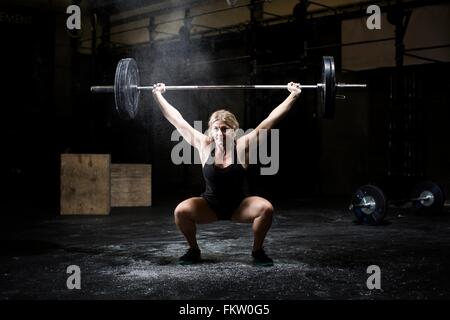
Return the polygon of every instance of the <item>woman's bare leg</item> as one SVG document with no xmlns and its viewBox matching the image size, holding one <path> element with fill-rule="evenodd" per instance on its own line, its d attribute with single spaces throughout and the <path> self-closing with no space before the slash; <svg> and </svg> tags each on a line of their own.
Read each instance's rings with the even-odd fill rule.
<svg viewBox="0 0 450 320">
<path fill-rule="evenodd" d="M 273 213 L 274 209 L 271 203 L 262 197 L 252 196 L 244 199 L 241 203 L 239 207 L 236 211 L 232 216 L 232 221 L 239 222 L 248 223 L 252 223 L 252 228 L 254 236 L 253 251 L 261 249 L 265 238 L 267 233 L 270 228 L 272 223 Z"/>
<path fill-rule="evenodd" d="M 211 223 L 217 220 L 217 216 L 211 209 L 203 198 L 199 197 L 195 197 L 182 201 L 176 208 L 174 212 L 175 223 L 186 239 L 188 243 L 190 248 L 198 249 L 198 246 L 196 236 L 196 224 L 202 224 Z"/>
</svg>

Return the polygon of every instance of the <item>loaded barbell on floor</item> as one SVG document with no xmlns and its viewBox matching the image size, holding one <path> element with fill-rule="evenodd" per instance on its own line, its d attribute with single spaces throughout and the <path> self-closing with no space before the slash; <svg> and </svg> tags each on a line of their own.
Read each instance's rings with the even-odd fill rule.
<svg viewBox="0 0 450 320">
<path fill-rule="evenodd" d="M 115 99 L 115 106 L 118 112 L 122 117 L 132 119 L 136 117 L 138 111 L 140 90 L 152 90 L 154 86 L 141 86 L 138 67 L 136 61 L 130 57 L 119 61 L 116 68 L 114 86 L 91 86 L 91 92 L 96 93 L 114 93 Z M 332 118 L 334 115 L 334 107 L 337 88 L 364 88 L 367 84 L 356 84 L 336 83 L 334 58 L 331 56 L 324 56 L 322 60 L 322 67 L 321 82 L 313 85 L 300 85 L 301 89 L 315 89 L 319 91 L 319 105 L 318 112 L 320 117 L 325 118 Z M 219 90 L 242 89 L 261 89 L 265 90 L 278 89 L 287 89 L 287 85 L 206 85 L 170 86 L 164 87 L 168 90 Z"/>
<path fill-rule="evenodd" d="M 440 187 L 436 183 L 429 181 L 425 181 L 417 184 L 413 187 L 410 198 L 404 199 L 391 200 L 387 201 L 386 197 L 381 189 L 373 185 L 365 185 L 357 189 L 357 190 L 353 196 L 349 209 L 353 212 L 358 222 L 365 224 L 377 225 L 381 223 L 385 217 L 388 206 L 390 203 L 391 205 L 411 202 L 415 211 L 427 214 L 435 214 L 440 212 L 443 210 L 445 199 L 444 193 Z"/>
<path fill-rule="evenodd" d="M 357 220 L 357 222 L 365 224 L 376 225 L 380 224 L 383 221 L 386 214 L 387 205 L 387 201 L 385 195 L 381 189 L 374 185 L 365 185 L 360 187 L 359 187 L 353 196 L 349 208 L 354 214 Z"/>
</svg>

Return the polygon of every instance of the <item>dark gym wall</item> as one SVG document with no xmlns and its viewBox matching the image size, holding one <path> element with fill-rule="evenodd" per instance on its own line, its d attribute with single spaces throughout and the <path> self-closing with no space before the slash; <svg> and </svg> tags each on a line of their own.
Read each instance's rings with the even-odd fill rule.
<svg viewBox="0 0 450 320">
<path fill-rule="evenodd" d="M 58 202 L 57 193 L 58 184 L 57 179 L 58 163 L 57 159 L 58 123 L 55 117 L 57 109 L 54 102 L 53 82 L 54 78 L 54 16 L 43 10 L 20 7 L 0 7 L 1 16 L 0 23 L 0 37 L 2 41 L 2 50 L 0 50 L 0 59 L 2 63 L 1 81 L 0 85 L 2 101 L 3 158 L 6 164 L 2 169 L 2 183 L 6 192 L 4 199 L 7 205 L 21 207 L 25 203 L 38 206 L 43 203 L 47 205 Z"/>
<path fill-rule="evenodd" d="M 141 82 L 147 84 L 159 81 L 170 84 L 269 83 L 275 84 L 296 81 L 311 83 L 319 82 L 320 60 L 323 55 L 335 56 L 338 79 L 344 82 L 368 82 L 368 90 L 346 90 L 347 100 L 336 102 L 336 116 L 334 120 L 324 120 L 316 118 L 316 94 L 306 90 L 289 114 L 277 127 L 280 131 L 280 170 L 276 176 L 259 176 L 259 166 L 254 166 L 250 172 L 253 191 L 258 194 L 280 198 L 327 197 L 334 196 L 349 197 L 357 186 L 371 182 L 390 182 L 386 177 L 388 150 L 387 120 L 390 90 L 389 83 L 394 70 L 390 68 L 355 72 L 341 72 L 339 47 L 309 51 L 306 59 L 299 59 L 301 50 L 291 23 L 262 28 L 256 40 L 245 33 L 226 34 L 202 39 L 191 39 L 190 43 L 175 41 L 164 41 L 122 49 L 104 48 L 93 56 L 77 52 L 64 27 L 66 13 L 25 8 L 9 7 L 0 10 L 24 16 L 25 23 L 0 22 L 0 34 L 5 44 L 0 54 L 4 65 L 2 84 L 6 167 L 2 168 L 6 188 L 11 193 L 7 197 L 11 206 L 51 208 L 56 213 L 59 200 L 59 157 L 62 152 L 91 153 L 111 153 L 113 163 L 151 163 L 153 167 L 153 194 L 155 203 L 165 195 L 197 195 L 202 191 L 203 183 L 200 165 L 174 165 L 170 158 L 172 147 L 179 142 L 169 140 L 174 128 L 162 117 L 149 92 L 141 94 L 141 109 L 136 121 L 126 121 L 116 116 L 112 95 L 92 95 L 88 90 L 92 84 L 112 84 L 116 64 L 120 58 L 135 57 L 141 72 Z M 449 95 L 448 64 L 426 64 L 407 68 L 416 74 L 422 96 L 423 178 L 438 181 L 449 191 L 449 170 L 450 150 L 446 148 Z M 202 120 L 205 131 L 210 113 L 224 106 L 235 112 L 243 128 L 253 128 L 277 105 L 287 96 L 287 92 L 167 92 L 166 97 L 192 125 L 195 120 Z M 310 21 L 310 47 L 340 42 L 339 19 L 321 18 Z M 256 54 L 252 49 L 256 42 L 258 49 L 257 56 L 259 64 L 255 72 L 250 58 L 233 59 Z M 17 85 L 22 83 L 30 87 L 26 90 Z"/>
<path fill-rule="evenodd" d="M 450 117 L 450 83 L 449 78 L 450 68 L 449 64 L 440 64 L 428 67 L 426 66 L 421 66 L 418 71 L 418 76 L 421 80 L 421 94 L 423 94 L 424 112 L 424 128 L 423 135 L 425 143 L 424 153 L 425 165 L 425 175 L 430 179 L 438 182 L 446 188 L 448 200 L 450 188 L 450 172 L 449 168 L 450 158 L 450 148 L 448 148 L 449 129 L 448 124 Z"/>
<path fill-rule="evenodd" d="M 345 150 L 343 158 L 347 164 L 353 164 L 354 174 L 349 174 L 348 181 L 342 185 L 354 189 L 362 184 L 371 183 L 379 185 L 392 197 L 409 197 L 412 185 L 419 181 L 428 180 L 434 181 L 443 187 L 447 195 L 449 190 L 450 172 L 446 167 L 450 160 L 450 153 L 446 146 L 446 122 L 449 118 L 450 92 L 450 83 L 447 77 L 450 68 L 450 64 L 438 63 L 403 67 L 407 80 L 404 86 L 413 85 L 415 93 L 410 97 L 410 107 L 412 111 L 410 122 L 405 110 L 398 111 L 404 114 L 405 120 L 396 126 L 411 129 L 400 136 L 400 149 L 408 142 L 413 142 L 413 146 L 410 156 L 391 157 L 389 149 L 390 133 L 389 126 L 389 119 L 398 107 L 390 98 L 392 94 L 392 83 L 395 72 L 393 68 L 382 68 L 354 73 L 350 77 L 346 74 L 340 74 L 342 81 L 367 82 L 369 90 L 362 92 L 347 92 L 352 101 L 337 103 L 336 120 L 341 119 L 341 121 L 332 121 L 333 131 L 341 136 L 345 132 L 353 132 L 349 137 L 350 141 L 339 143 L 341 151 Z M 396 174 L 390 170 L 394 161 L 403 162 L 399 167 L 406 170 L 403 175 Z M 409 171 L 408 162 L 414 164 Z M 327 144 L 321 144 L 329 151 Z M 330 133 L 329 137 L 337 137 Z"/>
</svg>

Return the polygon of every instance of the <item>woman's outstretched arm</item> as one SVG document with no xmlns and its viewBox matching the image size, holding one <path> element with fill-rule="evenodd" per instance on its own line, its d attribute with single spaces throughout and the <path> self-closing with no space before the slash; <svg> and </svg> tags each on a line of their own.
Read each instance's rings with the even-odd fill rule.
<svg viewBox="0 0 450 320">
<path fill-rule="evenodd" d="M 255 142 L 257 142 L 258 137 L 261 130 L 269 130 L 273 128 L 289 111 L 294 103 L 298 98 L 301 92 L 300 84 L 291 82 L 286 86 L 290 93 L 290 95 L 267 116 L 256 128 L 256 129 L 245 135 L 240 138 L 248 144 L 252 145 L 256 145 Z"/>
<path fill-rule="evenodd" d="M 191 145 L 198 149 L 199 149 L 203 143 L 207 141 L 207 136 L 196 130 L 184 119 L 178 110 L 174 107 L 162 96 L 165 91 L 165 86 L 162 82 L 154 85 L 153 96 L 165 118 L 176 128 L 187 142 Z"/>
</svg>

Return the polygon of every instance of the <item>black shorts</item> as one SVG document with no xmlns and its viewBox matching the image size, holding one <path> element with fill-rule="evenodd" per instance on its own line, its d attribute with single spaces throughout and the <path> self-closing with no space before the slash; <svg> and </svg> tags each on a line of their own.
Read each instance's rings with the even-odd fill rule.
<svg viewBox="0 0 450 320">
<path fill-rule="evenodd" d="M 219 220 L 231 220 L 232 215 L 236 210 L 239 206 L 242 201 L 246 196 L 242 196 L 231 198 L 224 200 L 220 200 L 213 196 L 202 194 L 201 197 L 207 202 L 209 206 L 214 212 Z"/>
</svg>

